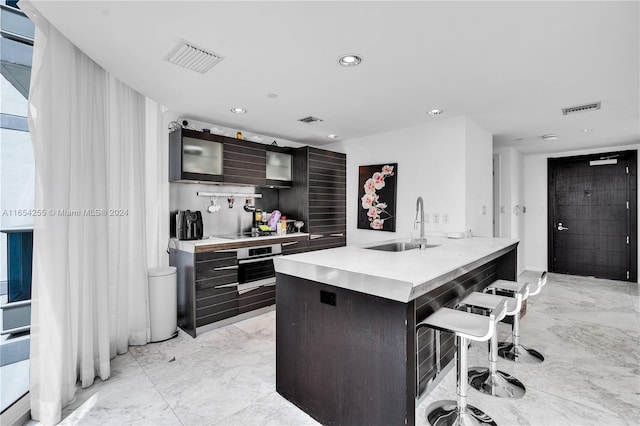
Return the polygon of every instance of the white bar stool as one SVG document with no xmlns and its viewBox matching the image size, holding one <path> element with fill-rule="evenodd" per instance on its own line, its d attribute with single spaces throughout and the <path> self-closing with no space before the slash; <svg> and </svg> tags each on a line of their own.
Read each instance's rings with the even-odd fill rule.
<svg viewBox="0 0 640 426">
<path fill-rule="evenodd" d="M 498 345 L 498 355 L 505 359 L 521 363 L 540 363 L 544 361 L 544 357 L 541 353 L 534 349 L 528 348 L 520 344 L 520 328 L 519 324 L 520 320 L 520 315 L 518 314 L 513 316 L 512 335 L 512 342 L 500 342 Z M 507 292 L 512 294 L 516 294 L 524 283 L 502 280 L 497 280 L 485 288 L 484 292 L 492 292 L 494 295 L 497 292 Z M 541 274 L 536 284 L 529 285 L 529 290 L 524 296 L 522 300 L 526 300 L 531 295 L 537 295 L 547 283 L 547 273 L 546 271 Z"/>
<path fill-rule="evenodd" d="M 490 425 L 497 426 L 494 420 L 478 408 L 467 404 L 468 378 L 467 354 L 469 340 L 478 341 L 488 341 L 495 332 L 496 323 L 506 315 L 506 298 L 487 316 L 483 316 L 448 308 L 441 308 L 418 324 L 417 328 L 425 326 L 441 331 L 452 332 L 456 337 L 457 401 L 449 400 L 436 401 L 427 408 L 427 419 L 430 425 L 437 426 L 466 425 Z"/>
<path fill-rule="evenodd" d="M 483 367 L 474 367 L 469 369 L 468 375 L 469 385 L 482 393 L 498 397 L 518 399 L 524 396 L 526 389 L 524 385 L 516 378 L 504 372 L 497 369 L 498 347 L 498 341 L 497 334 L 495 331 L 489 342 L 489 368 Z M 472 293 L 460 302 L 459 306 L 468 308 L 479 308 L 486 312 L 495 310 L 502 300 L 506 300 L 506 316 L 513 316 L 519 314 L 521 307 L 522 298 L 529 286 L 525 283 L 519 292 L 515 293 L 515 297 L 504 297 L 486 293 L 476 292 Z"/>
</svg>

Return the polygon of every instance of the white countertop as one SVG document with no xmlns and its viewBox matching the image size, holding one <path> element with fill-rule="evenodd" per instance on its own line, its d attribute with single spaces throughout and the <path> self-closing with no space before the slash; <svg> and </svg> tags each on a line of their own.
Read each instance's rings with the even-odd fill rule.
<svg viewBox="0 0 640 426">
<path fill-rule="evenodd" d="M 461 239 L 449 239 L 445 237 L 428 237 L 428 243 L 441 245 L 423 250 L 415 249 L 402 252 L 388 252 L 364 248 L 380 245 L 391 241 L 372 243 L 361 246 L 349 246 L 285 256 L 274 259 L 276 272 L 403 302 L 408 302 L 473 269 L 504 254 L 512 246 L 519 242 L 514 239 L 486 238 L 476 237 Z M 410 239 L 401 239 L 396 241 L 410 241 Z"/>
<path fill-rule="evenodd" d="M 215 249 L 226 248 L 237 245 L 245 245 L 249 242 L 253 244 L 258 245 L 263 242 L 266 244 L 275 243 L 298 238 L 303 238 L 308 239 L 309 234 L 302 232 L 296 232 L 283 235 L 277 235 L 259 236 L 253 237 L 249 236 L 240 238 L 228 238 L 213 236 L 206 237 L 199 240 L 179 240 L 173 237 L 170 241 L 169 247 L 175 249 L 192 253 L 211 250 Z"/>
</svg>

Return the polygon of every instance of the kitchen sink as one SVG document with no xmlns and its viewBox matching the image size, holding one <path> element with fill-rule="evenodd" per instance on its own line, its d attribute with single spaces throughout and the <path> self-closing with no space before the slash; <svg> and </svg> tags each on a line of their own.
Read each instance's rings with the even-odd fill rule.
<svg viewBox="0 0 640 426">
<path fill-rule="evenodd" d="M 383 251 L 394 252 L 401 252 L 418 248 L 421 246 L 415 243 L 407 242 L 392 242 L 394 243 L 389 243 L 381 245 L 369 247 L 365 247 L 368 249 Z M 427 244 L 425 248 L 431 248 L 439 246 L 435 244 Z"/>
</svg>

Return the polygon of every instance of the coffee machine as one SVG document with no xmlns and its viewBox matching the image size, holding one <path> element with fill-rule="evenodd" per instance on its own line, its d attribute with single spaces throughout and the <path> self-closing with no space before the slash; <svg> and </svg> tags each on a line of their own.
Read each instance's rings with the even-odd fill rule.
<svg viewBox="0 0 640 426">
<path fill-rule="evenodd" d="M 202 216 L 200 211 L 195 211 L 185 210 L 183 211 L 178 211 L 176 215 L 176 235 L 179 240 L 197 240 L 203 238 L 203 223 Z"/>
</svg>

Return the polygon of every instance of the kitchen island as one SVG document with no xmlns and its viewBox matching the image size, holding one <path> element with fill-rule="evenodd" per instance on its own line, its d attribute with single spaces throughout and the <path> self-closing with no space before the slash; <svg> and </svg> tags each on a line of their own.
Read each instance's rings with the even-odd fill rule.
<svg viewBox="0 0 640 426">
<path fill-rule="evenodd" d="M 415 423 L 415 401 L 435 378 L 454 358 L 454 340 L 452 335 L 443 332 L 438 340 L 433 331 L 427 328 L 416 335 L 415 325 L 442 306 L 452 307 L 470 292 L 480 291 L 496 279 L 516 280 L 516 255 L 518 240 L 487 238 L 450 239 L 432 236 L 428 242 L 436 247 L 395 252 L 370 249 L 383 243 L 352 246 L 276 258 L 276 390 L 283 396 L 323 424 L 356 425 L 360 424 L 401 425 Z"/>
</svg>

